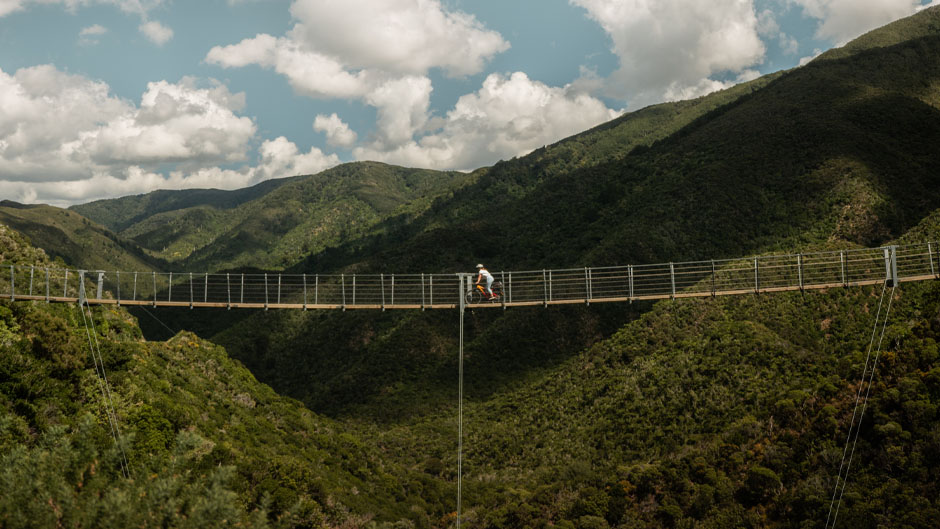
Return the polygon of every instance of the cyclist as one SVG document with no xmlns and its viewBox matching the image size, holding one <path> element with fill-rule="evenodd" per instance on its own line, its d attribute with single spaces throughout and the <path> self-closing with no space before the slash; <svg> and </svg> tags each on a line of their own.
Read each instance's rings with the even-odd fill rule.
<svg viewBox="0 0 940 529">
<path fill-rule="evenodd" d="M 488 271 L 483 264 L 477 264 L 476 268 L 478 272 L 477 278 L 475 284 L 479 285 L 484 278 L 486 282 L 486 292 L 488 297 L 491 298 L 495 296 L 492 290 L 492 285 L 494 281 L 494 277 Z"/>
</svg>

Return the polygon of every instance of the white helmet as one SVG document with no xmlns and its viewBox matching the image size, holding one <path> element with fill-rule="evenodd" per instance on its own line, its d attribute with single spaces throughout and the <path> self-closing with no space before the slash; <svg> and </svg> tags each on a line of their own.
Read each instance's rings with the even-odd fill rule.
<svg viewBox="0 0 940 529">
<path fill-rule="evenodd" d="M 477 269 L 481 269 L 485 267 L 484 266 L 483 264 L 477 264 L 476 267 Z"/>
</svg>

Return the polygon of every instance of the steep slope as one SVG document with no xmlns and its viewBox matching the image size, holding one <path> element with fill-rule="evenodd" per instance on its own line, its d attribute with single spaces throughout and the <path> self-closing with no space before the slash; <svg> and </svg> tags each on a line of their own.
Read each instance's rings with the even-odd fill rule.
<svg viewBox="0 0 940 529">
<path fill-rule="evenodd" d="M 184 332 L 165 342 L 144 342 L 135 321 L 120 307 L 98 308 L 84 315 L 74 306 L 2 300 L 0 306 L 0 478 L 4 492 L 0 497 L 0 525 L 7 527 L 65 526 L 216 527 L 292 527 L 357 526 L 373 519 L 423 525 L 444 515 L 452 491 L 447 483 L 386 461 L 378 451 L 340 425 L 318 416 L 264 386 L 219 347 Z M 48 259 L 13 231 L 0 224 L 0 257 L 5 263 L 47 265 Z M 122 456 L 112 442 L 105 411 L 108 405 L 115 409 L 132 480 L 120 477 Z M 88 351 L 92 339 L 100 348 L 99 358 L 110 384 L 107 400 Z"/>
<path fill-rule="evenodd" d="M 276 269 L 294 264 L 305 256 L 373 231 L 375 225 L 385 220 L 391 227 L 427 209 L 433 200 L 461 186 L 473 176 L 464 173 L 409 169 L 372 162 L 361 162 L 341 165 L 318 174 L 280 180 L 237 191 L 200 190 L 181 192 L 160 191 L 145 195 L 97 202 L 72 208 L 121 229 L 120 234 L 148 249 L 154 255 L 173 263 L 173 267 L 215 270 L 240 267 Z"/>
<path fill-rule="evenodd" d="M 161 260 L 152 258 L 136 244 L 73 212 L 46 205 L 24 205 L 9 201 L 0 201 L 0 222 L 29 235 L 33 244 L 45 249 L 52 258 L 60 258 L 72 265 L 87 269 L 124 270 L 161 270 L 166 265 Z"/>
<path fill-rule="evenodd" d="M 496 165 L 409 224 L 314 255 L 296 270 L 402 272 L 466 270 L 483 260 L 492 270 L 677 261 L 780 251 L 802 251 L 819 247 L 881 244 L 900 235 L 940 207 L 940 162 L 935 147 L 940 141 L 940 115 L 929 90 L 940 81 L 940 35 L 926 30 L 911 40 L 883 48 L 861 49 L 840 59 L 821 61 L 781 75 L 762 87 L 704 115 L 670 135 L 625 157 L 561 174 L 544 172 L 542 153 Z M 385 418 L 436 402 L 453 379 L 454 320 L 440 315 L 396 314 L 382 317 L 264 313 L 238 325 L 200 325 L 188 315 L 173 325 L 213 336 L 260 377 L 317 410 L 332 414 L 359 413 Z M 610 333 L 630 315 L 599 307 L 551 310 L 539 315 L 516 313 L 474 315 L 475 325 L 498 328 L 503 336 L 467 345 L 492 368 L 482 375 L 492 393 L 511 387 Z M 929 9 L 901 24 L 931 29 L 940 16 L 940 9 Z M 278 329 L 273 340 L 266 329 Z"/>
<path fill-rule="evenodd" d="M 818 60 L 787 73 L 701 116 L 648 146 L 632 148 L 629 155 L 579 169 L 554 173 L 545 170 L 559 162 L 541 153 L 491 167 L 476 181 L 417 220 L 400 239 L 409 243 L 390 247 L 384 238 L 311 258 L 306 266 L 334 268 L 364 260 L 375 269 L 419 270 L 427 267 L 429 254 L 436 269 L 454 269 L 482 259 L 497 268 L 515 269 L 584 264 L 623 264 L 725 256 L 830 243 L 877 244 L 901 234 L 938 206 L 936 190 L 940 185 L 940 158 L 934 155 L 940 135 L 940 35 L 936 32 L 940 11 L 935 7 L 903 21 L 867 35 L 864 41 L 880 42 L 879 33 L 914 35 L 891 46 L 868 48 L 857 45 L 840 57 Z M 579 156 L 590 158 L 590 145 Z"/>
<path fill-rule="evenodd" d="M 483 527 L 531 526 L 547 519 L 597 527 L 815 527 L 826 518 L 873 331 L 876 314 L 891 308 L 883 341 L 877 333 L 870 357 L 878 366 L 857 444 L 839 519 L 853 527 L 932 527 L 940 510 L 937 421 L 940 417 L 940 282 L 902 285 L 895 293 L 879 286 L 828 291 L 659 303 L 654 309 L 540 379 L 467 408 L 465 484 L 468 525 Z M 435 421 L 426 419 L 382 434 L 389 444 L 412 446 L 414 437 L 429 446 L 447 446 Z M 940 237 L 939 210 L 906 237 Z M 470 380 L 486 368 L 470 360 L 466 369 Z"/>
<path fill-rule="evenodd" d="M 286 183 L 290 182 L 293 178 L 285 178 L 266 181 L 247 188 L 229 191 L 213 189 L 159 190 L 149 193 L 113 199 L 106 199 L 78 205 L 68 208 L 107 227 L 114 232 L 120 232 L 139 222 L 161 213 L 183 210 L 191 208 L 208 207 L 220 210 L 231 209 L 264 195 Z"/>
</svg>

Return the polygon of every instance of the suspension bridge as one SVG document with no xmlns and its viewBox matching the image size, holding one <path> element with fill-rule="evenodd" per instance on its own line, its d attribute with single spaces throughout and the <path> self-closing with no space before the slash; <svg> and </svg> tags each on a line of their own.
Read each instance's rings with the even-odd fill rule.
<svg viewBox="0 0 940 529">
<path fill-rule="evenodd" d="M 0 264 L 10 272 L 0 276 L 0 297 L 6 293 L 12 301 L 77 303 L 83 306 L 102 305 L 243 309 L 459 309 L 457 497 L 456 524 L 459 529 L 462 511 L 464 318 L 465 309 L 621 302 L 782 292 L 881 284 L 892 289 L 884 316 L 879 306 L 833 495 L 825 527 L 835 526 L 868 394 L 861 391 L 867 375 L 869 392 L 894 291 L 903 282 L 940 279 L 940 255 L 937 242 L 806 253 L 755 256 L 744 258 L 635 265 L 499 272 L 493 275 L 502 283 L 502 295 L 492 301 L 472 302 L 473 274 L 350 274 L 216 273 L 92 270 Z M 90 318 L 85 323 L 113 437 L 119 446 L 120 433 L 95 332 L 88 329 Z M 870 371 L 869 362 L 878 325 L 883 329 Z M 122 471 L 127 478 L 131 469 L 122 448 Z"/>
<path fill-rule="evenodd" d="M 493 274 L 502 284 L 503 295 L 498 300 L 473 303 L 465 294 L 472 288 L 473 274 L 319 274 L 114 271 L 7 265 L 7 273 L 0 276 L 0 294 L 14 301 L 33 301 L 163 307 L 247 309 L 374 309 L 435 309 L 484 308 L 622 302 L 806 290 L 940 279 L 940 254 L 937 242 L 872 248 L 654 264 L 499 272 Z"/>
</svg>

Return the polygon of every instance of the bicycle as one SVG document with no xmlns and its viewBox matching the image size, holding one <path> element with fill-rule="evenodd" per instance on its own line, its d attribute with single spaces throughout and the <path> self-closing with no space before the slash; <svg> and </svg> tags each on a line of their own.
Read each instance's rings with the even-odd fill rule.
<svg viewBox="0 0 940 529">
<path fill-rule="evenodd" d="M 501 302 L 503 295 L 503 285 L 499 280 L 493 282 L 492 287 L 493 294 L 491 297 L 486 291 L 486 287 L 482 284 L 471 284 L 465 298 L 467 304 L 479 304 L 488 301 L 494 303 Z"/>
</svg>

